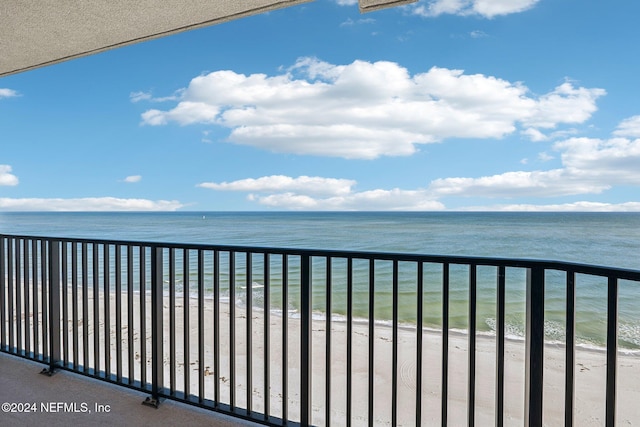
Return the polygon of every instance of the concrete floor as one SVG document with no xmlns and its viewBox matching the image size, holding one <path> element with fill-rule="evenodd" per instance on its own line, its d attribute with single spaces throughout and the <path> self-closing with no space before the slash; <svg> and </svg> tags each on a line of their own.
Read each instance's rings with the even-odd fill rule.
<svg viewBox="0 0 640 427">
<path fill-rule="evenodd" d="M 25 413 L 5 412 L 7 405 L 3 405 L 0 415 L 0 426 L 35 426 L 39 425 L 56 426 L 160 426 L 164 425 L 203 426 L 256 426 L 254 424 L 215 413 L 199 408 L 168 400 L 163 401 L 157 409 L 140 404 L 148 396 L 146 394 L 65 371 L 59 371 L 51 377 L 39 374 L 45 365 L 0 352 L 0 404 L 28 404 L 32 409 L 35 402 L 36 412 Z M 104 412 L 96 412 L 96 405 L 102 405 Z M 41 411 L 43 404 L 49 409 L 49 413 Z"/>
</svg>

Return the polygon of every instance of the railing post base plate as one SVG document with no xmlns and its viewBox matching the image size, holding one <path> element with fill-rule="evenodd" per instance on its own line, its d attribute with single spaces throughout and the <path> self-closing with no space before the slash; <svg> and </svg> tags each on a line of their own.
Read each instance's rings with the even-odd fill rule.
<svg viewBox="0 0 640 427">
<path fill-rule="evenodd" d="M 159 398 L 147 397 L 142 403 L 142 405 L 148 406 L 152 407 L 156 409 L 158 408 L 161 402 L 161 399 Z"/>
<path fill-rule="evenodd" d="M 40 372 L 40 374 L 49 376 L 50 377 L 57 373 L 57 370 L 49 368 L 43 368 Z"/>
</svg>

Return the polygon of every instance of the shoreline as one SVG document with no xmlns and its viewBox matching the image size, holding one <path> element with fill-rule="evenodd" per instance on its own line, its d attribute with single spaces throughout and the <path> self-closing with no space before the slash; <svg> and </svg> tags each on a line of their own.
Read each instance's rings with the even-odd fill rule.
<svg viewBox="0 0 640 427">
<path fill-rule="evenodd" d="M 204 324 L 202 373 L 200 363 L 197 298 L 187 298 L 189 315 L 185 320 L 183 295 L 175 295 L 175 353 L 171 355 L 169 296 L 163 296 L 163 343 L 164 387 L 168 390 L 171 386 L 170 359 L 174 361 L 175 371 L 173 389 L 198 395 L 200 374 L 204 377 L 204 398 L 213 400 L 217 380 L 220 393 L 217 401 L 230 405 L 232 381 L 235 392 L 235 405 L 239 408 L 247 407 L 247 360 L 252 362 L 252 410 L 259 412 L 264 411 L 264 368 L 269 365 L 269 413 L 282 417 L 283 391 L 283 316 L 269 311 L 269 326 L 264 328 L 265 310 L 255 307 L 251 309 L 251 331 L 247 333 L 246 322 L 247 306 L 234 305 L 235 317 L 230 323 L 231 305 L 221 301 L 217 362 L 213 335 L 215 300 L 206 298 L 202 311 Z M 326 317 L 313 317 L 311 322 L 312 422 L 322 426 L 325 415 L 325 381 L 328 374 L 331 378 L 331 408 L 332 424 L 343 425 L 346 414 L 347 319 L 331 319 L 331 354 L 326 353 Z M 78 353 L 75 362 L 89 369 L 95 368 L 95 349 L 99 351 L 98 370 L 104 371 L 108 354 L 110 369 L 107 374 L 117 374 L 116 292 L 98 292 L 98 347 L 95 346 L 93 289 L 87 293 L 87 330 L 85 335 L 83 313 L 83 296 L 80 288 L 77 310 Z M 121 374 L 124 382 L 132 369 L 134 380 L 140 381 L 143 366 L 147 383 L 151 378 L 151 307 L 149 293 L 145 293 L 145 340 L 141 339 L 141 295 L 137 291 L 129 308 L 127 292 L 121 292 L 120 322 Z M 575 423 L 582 426 L 601 425 L 604 418 L 606 359 L 604 350 L 575 347 Z M 442 331 L 423 327 L 422 370 L 422 406 L 423 422 L 428 425 L 440 423 L 442 367 Z M 448 365 L 448 390 L 449 424 L 466 424 L 468 389 L 468 335 L 467 331 L 449 330 Z M 390 421 L 392 372 L 393 328 L 389 324 L 374 322 L 374 395 L 375 425 L 386 425 Z M 398 404 L 399 424 L 412 425 L 415 410 L 417 355 L 415 326 L 398 325 Z M 478 334 L 476 341 L 476 421 L 481 425 L 494 423 L 495 409 L 496 335 Z M 524 340 L 505 337 L 504 425 L 522 425 L 524 412 Z M 354 319 L 352 326 L 352 410 L 354 425 L 365 424 L 357 415 L 367 413 L 368 378 L 369 366 L 369 324 L 367 319 Z M 545 423 L 552 425 L 564 418 L 565 347 L 561 344 L 545 343 L 544 380 L 544 405 Z M 631 424 L 640 418 L 640 392 L 636 383 L 640 375 L 640 358 L 638 354 L 627 355 L 618 350 L 617 416 L 618 422 Z M 299 417 L 300 357 L 300 318 L 290 314 L 287 318 L 288 417 L 294 421 Z M 68 342 L 62 344 L 63 355 L 65 344 L 69 355 L 65 363 L 73 363 L 72 291 L 68 289 Z M 270 333 L 270 347 L 265 354 L 264 330 Z M 108 299 L 109 323 L 105 325 L 105 303 Z M 330 359 L 331 372 L 325 372 L 327 355 Z M 109 348 L 105 342 L 105 329 L 109 334 Z M 232 322 L 235 333 L 234 340 L 230 335 Z M 253 342 L 247 346 L 248 335 Z M 221 368 L 215 373 L 216 362 Z M 133 323 L 129 324 L 129 310 Z M 129 352 L 133 363 L 129 366 Z"/>
<path fill-rule="evenodd" d="M 578 343 L 579 337 L 576 336 L 575 350 L 582 349 L 580 350 L 589 351 L 606 353 L 606 347 L 587 340 Z M 633 345 L 637 348 L 622 347 L 618 345 L 618 353 L 631 356 L 637 355 L 640 359 L 640 346 Z M 506 328 L 510 325 L 505 322 L 505 340 L 520 342 L 524 342 L 526 338 L 524 336 L 507 333 Z M 496 337 L 496 330 L 490 327 L 490 330 L 476 330 L 476 337 Z M 405 322 L 399 322 L 397 328 L 410 331 L 415 331 L 417 324 Z M 313 320 L 326 321 L 326 313 L 323 311 L 314 310 L 311 314 Z M 332 313 L 332 322 L 341 323 L 347 323 L 348 319 L 346 315 L 340 314 Z M 545 338 L 545 345 L 558 346 L 564 346 L 567 344 L 563 340 Z M 449 335 L 456 334 L 462 336 L 467 336 L 469 332 L 465 329 L 449 327 Z M 423 332 L 430 333 L 441 333 L 442 329 L 436 326 L 423 326 Z M 288 310 L 288 319 L 300 319 L 300 311 L 294 308 Z M 392 321 L 387 319 L 375 319 L 375 324 L 392 328 Z M 368 318 L 358 317 L 353 317 L 352 324 L 368 324 Z M 280 308 L 271 308 L 269 311 L 271 315 L 282 316 L 284 311 Z M 246 306 L 243 301 L 236 297 L 236 307 L 246 311 Z M 212 292 L 205 292 L 204 301 L 215 301 Z M 197 302 L 198 298 L 197 293 L 190 292 L 189 297 L 190 301 Z M 229 296 L 225 295 L 220 298 L 220 303 L 229 304 Z M 253 305 L 253 311 L 264 311 L 263 307 Z M 163 298 L 168 299 L 169 295 L 168 291 L 163 290 Z M 181 299 L 183 294 L 176 291 L 176 299 Z M 132 292 L 139 297 L 141 291 L 135 290 Z M 151 297 L 151 290 L 146 290 L 147 297 Z M 623 339 L 618 335 L 618 341 Z M 112 288 L 111 293 L 116 292 Z M 606 338 L 602 341 L 606 344 Z"/>
<path fill-rule="evenodd" d="M 264 411 L 264 362 L 269 366 L 270 414 L 281 417 L 283 383 L 282 316 L 269 312 L 270 345 L 266 362 L 264 347 L 264 310 L 252 308 L 251 347 L 247 346 L 246 307 L 235 305 L 234 338 L 235 352 L 231 351 L 230 305 L 220 301 L 219 372 L 215 375 L 215 352 L 213 343 L 214 300 L 206 300 L 202 311 L 204 324 L 203 339 L 205 399 L 214 400 L 215 381 L 217 376 L 221 403 L 229 404 L 233 381 L 236 407 L 246 407 L 246 362 L 252 360 L 252 410 Z M 331 354 L 326 354 L 326 318 L 312 320 L 312 422 L 321 426 L 324 422 L 325 401 L 326 357 L 330 358 L 332 424 L 343 425 L 346 409 L 347 321 L 331 321 Z M 175 355 L 170 355 L 169 328 L 169 297 L 163 297 L 163 335 L 164 387 L 170 389 L 171 370 L 168 365 L 172 357 L 175 365 L 175 391 L 183 392 L 187 383 L 191 394 L 198 394 L 200 369 L 197 300 L 189 298 L 189 322 L 184 324 L 184 298 L 176 295 L 175 316 Z M 605 351 L 575 347 L 575 425 L 601 425 L 604 418 L 606 364 Z M 468 336 L 466 332 L 449 330 L 448 400 L 450 424 L 466 423 L 467 402 Z M 411 425 L 415 408 L 417 360 L 416 328 L 401 326 L 398 330 L 398 405 L 399 423 Z M 425 424 L 439 423 L 441 386 L 442 332 L 423 329 L 422 413 Z M 376 425 L 385 425 L 390 419 L 391 372 L 393 327 L 375 322 L 374 328 L 374 393 Z M 494 423 L 496 335 L 478 335 L 476 341 L 476 421 L 481 425 Z M 524 340 L 505 338 L 504 425 L 522 425 L 524 412 Z M 559 344 L 545 343 L 544 384 L 545 423 L 553 425 L 564 416 L 565 347 Z M 352 378 L 353 390 L 352 415 L 366 414 L 368 389 L 368 359 L 369 329 L 368 320 L 354 320 L 352 327 Z M 640 420 L 640 392 L 635 381 L 640 375 L 640 358 L 638 354 L 627 355 L 618 351 L 618 420 Z M 287 316 L 288 402 L 288 418 L 295 421 L 299 416 L 300 318 Z M 134 378 L 140 381 L 140 371 L 143 364 L 140 337 L 140 293 L 133 300 L 133 324 Z M 127 361 L 129 333 L 126 293 L 122 293 L 122 377 L 128 375 Z M 115 292 L 109 294 L 110 321 L 109 328 L 111 338 L 109 352 L 112 373 L 116 371 Z M 145 298 L 145 367 L 149 382 L 151 363 L 151 321 L 150 298 Z M 89 364 L 93 364 L 93 292 L 88 294 Z M 104 293 L 100 291 L 100 346 L 101 368 L 104 369 Z M 187 353 L 184 347 L 186 330 L 189 344 Z M 361 425 L 356 416 L 353 424 Z"/>
</svg>

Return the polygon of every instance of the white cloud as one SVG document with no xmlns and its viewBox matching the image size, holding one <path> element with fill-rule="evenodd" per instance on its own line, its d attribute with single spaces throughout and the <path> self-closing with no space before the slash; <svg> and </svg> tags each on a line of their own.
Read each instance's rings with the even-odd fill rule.
<svg viewBox="0 0 640 427">
<path fill-rule="evenodd" d="M 296 178 L 280 175 L 274 175 L 254 179 L 250 178 L 231 182 L 215 183 L 211 182 L 198 184 L 198 187 L 206 188 L 221 191 L 232 191 L 255 192 L 261 193 L 266 192 L 302 192 L 306 194 L 317 195 L 345 195 L 350 193 L 352 188 L 357 183 L 352 180 L 317 177 L 301 176 Z"/>
<path fill-rule="evenodd" d="M 214 124 L 230 129 L 229 141 L 273 151 L 300 154 L 370 159 L 382 156 L 406 156 L 417 152 L 416 145 L 437 142 L 450 138 L 499 138 L 514 132 L 521 124 L 530 129 L 551 128 L 562 123 L 580 123 L 586 121 L 596 109 L 596 99 L 604 94 L 604 90 L 575 87 L 569 81 L 541 97 L 532 96 L 523 84 L 480 74 L 469 75 L 460 70 L 433 67 L 429 71 L 411 76 L 407 69 L 394 62 L 381 61 L 372 63 L 358 60 L 348 65 L 335 65 L 312 58 L 302 58 L 282 74 L 271 77 L 263 74 L 242 75 L 231 71 L 218 71 L 194 78 L 182 93 L 181 101 L 171 110 L 151 109 L 142 114 L 143 124 L 163 125 L 173 122 L 183 125 L 199 123 Z"/>
<path fill-rule="evenodd" d="M 11 89 L 5 88 L 0 88 L 0 99 L 6 98 L 15 97 L 19 96 L 19 93 L 16 91 Z"/>
<path fill-rule="evenodd" d="M 640 139 L 614 138 L 605 140 L 590 138 L 572 138 L 554 143 L 553 148 L 561 153 L 562 168 L 545 171 L 518 171 L 477 178 L 457 177 L 433 180 L 428 189 L 437 197 L 448 196 L 471 196 L 515 198 L 520 197 L 550 197 L 571 195 L 600 193 L 616 185 L 640 186 Z M 552 157 L 546 153 L 541 153 L 539 158 L 544 161 Z M 626 119 L 623 124 L 630 122 Z"/>
<path fill-rule="evenodd" d="M 562 151 L 562 162 L 569 173 L 586 181 L 606 182 L 610 185 L 640 185 L 640 139 L 631 140 L 624 138 L 614 138 L 607 140 L 584 138 L 572 138 L 565 141 L 558 142 L 554 146 L 555 150 Z"/>
<path fill-rule="evenodd" d="M 628 202 L 616 204 L 608 203 L 584 201 L 570 203 L 541 205 L 525 204 L 496 205 L 490 206 L 481 206 L 465 208 L 464 210 L 471 211 L 498 211 L 521 212 L 640 212 L 640 202 Z"/>
<path fill-rule="evenodd" d="M 304 176 L 295 178 L 284 176 L 268 176 L 255 179 L 245 179 L 227 183 L 203 183 L 198 186 L 219 191 L 228 191 L 249 192 L 248 200 L 267 206 L 280 209 L 303 210 L 443 210 L 444 205 L 430 197 L 425 190 L 407 190 L 397 189 L 387 190 L 379 189 L 357 192 L 351 188 L 357 184 L 352 180 L 318 177 L 308 177 Z"/>
<path fill-rule="evenodd" d="M 14 186 L 18 185 L 19 181 L 17 177 L 11 173 L 12 171 L 12 167 L 8 165 L 0 165 L 0 186 Z"/>
<path fill-rule="evenodd" d="M 356 5 L 358 4 L 358 0 L 335 0 L 338 5 L 345 6 Z"/>
<path fill-rule="evenodd" d="M 131 176 L 127 176 L 124 180 L 124 182 L 129 183 L 136 183 L 141 181 L 142 177 L 141 175 L 133 175 Z"/>
<path fill-rule="evenodd" d="M 444 209 L 444 205 L 438 201 L 433 199 L 423 190 L 404 190 L 396 188 L 391 190 L 378 189 L 360 192 L 354 192 L 348 195 L 325 198 L 316 198 L 306 195 L 291 193 L 282 193 L 259 197 L 254 196 L 250 198 L 263 205 L 282 209 L 305 210 L 359 210 L 364 211 L 395 210 L 406 211 L 417 210 L 424 211 Z"/>
<path fill-rule="evenodd" d="M 489 36 L 484 32 L 480 30 L 474 30 L 469 33 L 472 38 L 484 38 Z"/>
<path fill-rule="evenodd" d="M 450 14 L 464 16 L 477 15 L 488 18 L 522 12 L 532 8 L 540 0 L 426 0 L 414 5 L 410 6 L 409 10 L 414 14 L 427 17 L 434 17 L 445 14 Z"/>
<path fill-rule="evenodd" d="M 148 93 L 140 91 L 138 92 L 134 92 L 130 93 L 130 101 L 134 103 L 147 100 L 151 100 L 153 98 L 152 97 L 151 93 Z"/>
<path fill-rule="evenodd" d="M 589 119 L 590 117 L 597 109 L 595 101 L 601 96 L 605 95 L 606 91 L 602 89 L 575 88 L 570 82 L 566 82 L 554 89 L 554 91 L 539 98 L 532 115 L 524 119 L 523 123 L 528 126 L 544 128 L 554 128 L 559 122 L 559 117 L 563 117 L 562 123 L 582 123 Z"/>
<path fill-rule="evenodd" d="M 546 152 L 540 152 L 538 155 L 538 159 L 544 162 L 546 162 L 554 159 L 555 157 L 551 155 Z"/>
<path fill-rule="evenodd" d="M 634 138 L 640 138 L 640 114 L 629 118 L 622 121 L 618 127 L 614 132 L 615 137 L 616 136 Z"/>
<path fill-rule="evenodd" d="M 545 141 L 549 139 L 549 137 L 541 132 L 540 130 L 533 128 L 528 128 L 522 131 L 521 130 L 521 134 L 529 138 L 531 141 L 536 142 Z"/>
<path fill-rule="evenodd" d="M 164 97 L 153 97 L 152 92 L 142 92 L 144 91 L 131 92 L 129 96 L 131 102 L 135 103 L 143 101 L 160 102 L 172 101 L 176 101 L 180 99 L 181 95 L 181 89 L 172 95 Z"/>
<path fill-rule="evenodd" d="M 607 184 L 594 181 L 581 179 L 565 169 L 557 169 L 546 171 L 522 171 L 508 172 L 501 174 L 476 178 L 455 177 L 451 178 L 437 179 L 431 182 L 429 189 L 433 194 L 439 197 L 446 196 L 469 196 L 494 198 L 499 197 L 511 198 L 520 197 L 549 197 L 591 193 L 599 193 L 611 187 Z"/>
<path fill-rule="evenodd" d="M 110 197 L 99 197 L 97 198 L 76 198 L 72 199 L 54 198 L 0 198 L 0 209 L 11 211 L 174 211 L 184 206 L 183 204 L 177 201 L 169 201 L 161 200 L 155 201 L 144 199 L 125 199 Z"/>
<path fill-rule="evenodd" d="M 354 21 L 354 20 L 350 18 L 346 18 L 348 19 L 346 20 L 339 25 L 342 27 L 346 27 L 364 24 L 372 24 L 376 22 L 376 20 L 371 18 L 365 18 L 359 19 Z"/>
</svg>

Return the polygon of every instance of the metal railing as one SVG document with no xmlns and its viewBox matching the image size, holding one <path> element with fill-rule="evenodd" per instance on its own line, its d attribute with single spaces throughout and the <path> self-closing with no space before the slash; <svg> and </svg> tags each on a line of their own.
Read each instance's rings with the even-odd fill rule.
<svg viewBox="0 0 640 427">
<path fill-rule="evenodd" d="M 496 426 L 503 425 L 505 409 L 506 290 L 512 277 L 524 287 L 524 393 L 524 425 L 543 425 L 545 331 L 545 289 L 560 276 L 566 297 L 564 333 L 565 356 L 564 393 L 564 424 L 570 427 L 574 423 L 576 332 L 576 275 L 606 279 L 606 425 L 615 426 L 618 343 L 618 290 L 620 281 L 640 282 L 640 271 L 559 262 L 490 258 L 115 241 L 0 235 L 0 351 L 45 363 L 45 374 L 64 369 L 148 393 L 147 404 L 155 406 L 163 399 L 172 399 L 268 425 L 424 424 L 425 412 L 439 412 L 439 424 L 446 425 L 450 419 L 451 345 L 455 325 L 451 324 L 453 286 L 463 275 L 467 314 L 464 326 L 468 357 L 466 363 L 466 421 L 471 427 L 476 421 L 477 342 L 483 337 L 478 322 L 478 296 L 487 280 L 495 293 L 495 333 L 494 417 Z M 439 408 L 425 407 L 426 380 L 434 366 L 425 364 L 428 334 L 428 311 L 434 308 L 426 288 L 438 288 L 439 388 Z M 416 366 L 412 372 L 401 371 L 408 352 Z M 411 395 L 400 386 L 410 375 Z M 380 367 L 380 361 L 390 354 L 390 363 Z M 410 401 L 411 414 L 406 414 L 406 400 Z M 381 384 L 381 377 L 388 377 L 390 384 Z"/>
</svg>

